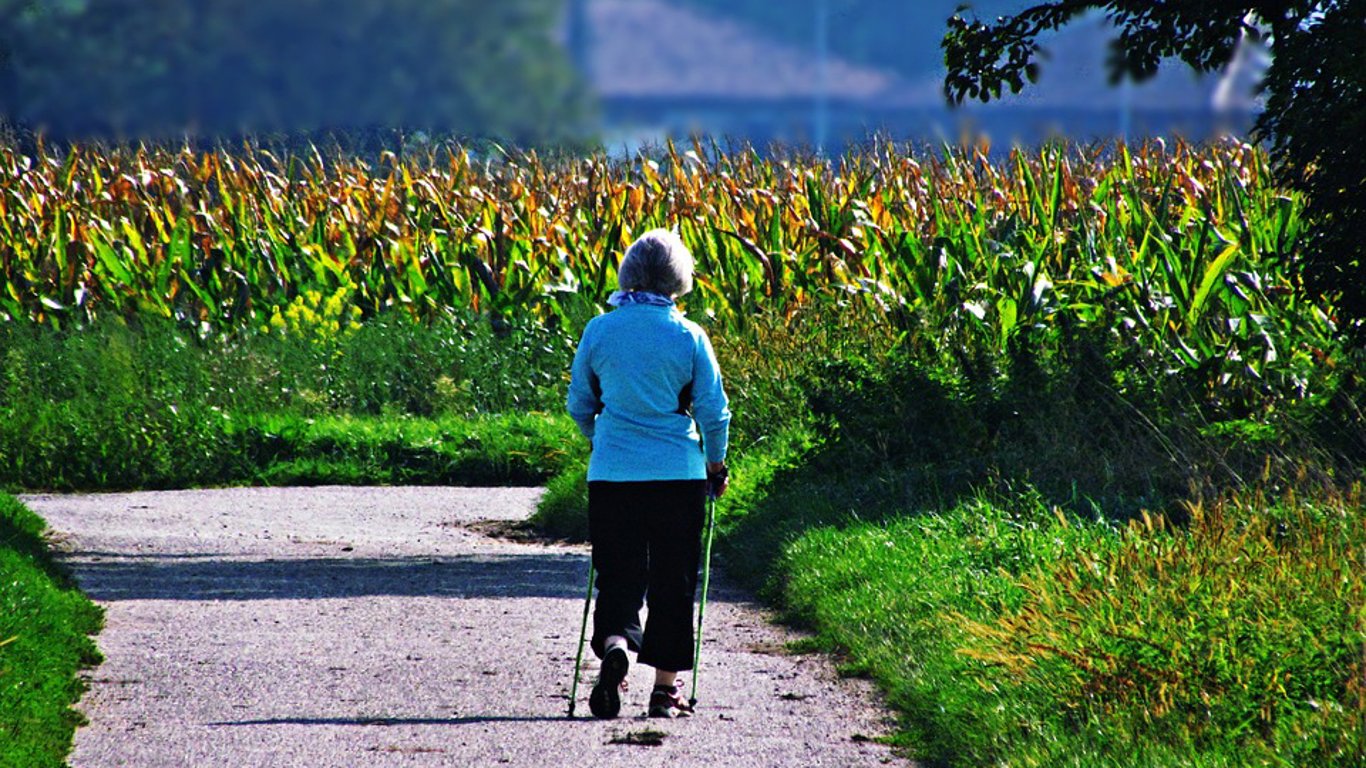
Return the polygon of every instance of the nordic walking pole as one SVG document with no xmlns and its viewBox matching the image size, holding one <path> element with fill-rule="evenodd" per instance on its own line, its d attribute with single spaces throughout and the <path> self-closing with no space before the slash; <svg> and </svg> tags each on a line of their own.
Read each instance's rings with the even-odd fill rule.
<svg viewBox="0 0 1366 768">
<path fill-rule="evenodd" d="M 711 553 L 715 521 L 715 512 L 716 496 L 712 495 L 710 487 L 708 493 L 709 500 L 706 527 L 704 538 L 704 561 L 701 598 L 698 615 L 697 629 L 695 641 L 695 650 L 689 707 L 695 709 L 697 698 L 698 669 L 700 664 L 700 654 L 702 643 L 702 629 L 709 585 Z"/>
<path fill-rule="evenodd" d="M 579 682 L 583 652 L 592 594 L 595 571 L 590 558 L 588 574 L 588 584 L 585 598 L 582 621 L 570 698 L 568 714 L 569 719 L 574 718 L 576 705 L 577 687 Z"/>
</svg>

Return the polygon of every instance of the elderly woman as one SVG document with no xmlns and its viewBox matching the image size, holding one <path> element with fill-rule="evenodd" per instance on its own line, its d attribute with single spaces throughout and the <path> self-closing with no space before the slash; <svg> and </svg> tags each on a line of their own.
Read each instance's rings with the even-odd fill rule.
<svg viewBox="0 0 1366 768">
<path fill-rule="evenodd" d="M 645 233 L 629 247 L 619 269 L 619 289 L 607 301 L 616 309 L 587 323 L 573 362 L 567 409 L 591 444 L 588 472 L 590 538 L 598 591 L 591 646 L 603 663 L 590 697 L 590 709 L 597 718 L 617 717 L 629 662 L 627 651 L 635 651 L 639 662 L 655 668 L 655 685 L 647 708 L 651 717 L 675 717 L 691 712 L 677 685 L 678 672 L 692 669 L 693 610 L 706 496 L 725 492 L 729 412 L 718 364 L 706 333 L 677 309 L 674 300 L 692 290 L 693 257 L 675 232 L 660 229 Z M 642 632 L 639 609 L 648 602 L 648 620 Z"/>
</svg>

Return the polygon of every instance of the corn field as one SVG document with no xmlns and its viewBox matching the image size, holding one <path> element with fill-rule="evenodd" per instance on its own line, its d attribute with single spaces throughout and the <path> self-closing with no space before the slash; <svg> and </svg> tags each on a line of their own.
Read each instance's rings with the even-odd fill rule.
<svg viewBox="0 0 1366 768">
<path fill-rule="evenodd" d="M 204 336 L 269 330 L 271 317 L 304 304 L 330 322 L 354 322 L 395 310 L 425 322 L 455 308 L 573 326 L 591 314 L 615 285 L 615 263 L 634 236 L 657 225 L 677 227 L 698 258 L 697 290 L 684 300 L 688 312 L 726 327 L 742 327 L 758 312 L 782 317 L 822 303 L 927 339 L 961 339 L 1003 350 L 1018 336 L 1063 324 L 1104 327 L 1152 350 L 1165 366 L 1257 379 L 1295 357 L 1306 365 L 1328 354 L 1332 310 L 1297 298 L 1287 266 L 1303 233 L 1300 200 L 1273 185 L 1263 151 L 1230 141 L 1202 148 L 1151 143 L 1138 148 L 1057 144 L 993 159 L 978 148 L 951 149 L 925 157 L 883 142 L 833 160 L 726 152 L 696 144 L 617 161 L 602 155 L 550 161 L 528 152 L 480 159 L 455 146 L 367 162 L 356 158 L 274 154 L 260 147 L 208 152 L 166 147 L 41 149 L 32 154 L 0 146 L 0 320 L 71 328 L 108 316 L 169 318 Z M 323 301 L 346 306 L 323 314 Z"/>
</svg>

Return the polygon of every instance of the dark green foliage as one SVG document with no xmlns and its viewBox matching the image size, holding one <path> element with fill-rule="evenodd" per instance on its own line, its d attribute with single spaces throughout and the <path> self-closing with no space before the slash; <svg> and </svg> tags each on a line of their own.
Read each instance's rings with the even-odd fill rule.
<svg viewBox="0 0 1366 768">
<path fill-rule="evenodd" d="M 223 439 L 229 417 L 212 401 L 219 393 L 203 371 L 208 356 L 192 348 L 184 337 L 171 333 L 142 333 L 114 326 L 88 333 L 61 335 L 36 328 L 0 327 L 0 472 L 0 486 L 37 488 L 97 488 L 170 487 L 194 477 L 208 483 L 221 472 L 230 474 L 239 469 Z"/>
<path fill-rule="evenodd" d="M 44 523 L 12 497 L 0 493 L 0 765 L 33 768 L 57 768 L 64 765 L 73 732 L 82 719 L 72 707 L 85 687 L 76 675 L 80 669 L 99 663 L 100 656 L 89 636 L 100 629 L 103 613 L 76 588 L 65 572 L 52 561 L 43 538 Z"/>
<path fill-rule="evenodd" d="M 1140 81 L 1154 75 L 1162 58 L 1177 57 L 1201 73 L 1219 69 L 1229 63 L 1241 38 L 1264 41 L 1274 56 L 1265 78 L 1266 108 L 1257 119 L 1257 132 L 1271 143 L 1279 182 L 1306 194 L 1312 235 L 1296 258 L 1310 294 L 1331 298 L 1340 310 L 1340 330 L 1360 341 L 1366 334 L 1366 214 L 1366 159 L 1358 144 L 1366 123 L 1366 49 L 1360 44 L 1366 25 L 1366 0 L 1267 0 L 1260 2 L 1181 0 L 1153 3 L 1146 0 L 1064 0 L 1038 4 L 986 23 L 954 15 L 942 44 L 948 69 L 944 90 L 950 101 L 999 99 L 1004 87 L 1016 92 L 1035 79 L 1041 50 L 1039 34 L 1059 28 L 1088 12 L 1102 10 L 1119 30 L 1109 61 L 1112 82 L 1128 76 Z"/>
<path fill-rule="evenodd" d="M 0 487 L 72 490 L 162 488 L 256 482 L 313 482 L 526 484 L 542 482 L 559 468 L 572 426 L 566 415 L 538 416 L 535 412 L 558 411 L 562 400 L 553 387 L 568 364 L 569 347 L 555 335 L 527 328 L 496 337 L 482 324 L 456 321 L 435 328 L 379 320 L 352 333 L 323 341 L 260 335 L 200 342 L 168 323 L 150 322 L 135 328 L 112 322 L 68 333 L 30 326 L 0 325 Z"/>
<path fill-rule="evenodd" d="M 408 414 L 421 416 L 557 409 L 561 404 L 554 390 L 574 350 L 569 335 L 529 322 L 518 321 L 496 334 L 487 321 L 476 316 L 451 313 L 427 326 L 414 323 L 409 317 L 397 313 L 381 315 L 342 337 L 322 340 L 291 338 L 245 342 L 238 354 L 248 353 L 254 374 L 271 377 L 260 383 L 267 392 L 278 389 L 280 406 L 358 414 Z M 262 364 L 274 356 L 284 363 L 277 372 Z"/>
<path fill-rule="evenodd" d="M 948 504 L 982 486 L 1003 482 L 1034 486 L 1051 502 L 1085 515 L 1097 507 L 1118 520 L 1148 508 L 1180 514 L 1176 503 L 1193 491 L 1206 492 L 1258 482 L 1277 487 L 1327 486 L 1354 478 L 1366 455 L 1360 440 L 1361 402 L 1352 377 L 1328 380 L 1323 395 L 1310 401 L 1281 400 L 1276 408 L 1248 412 L 1242 403 L 1232 408 L 1223 390 L 1203 391 L 1195 381 L 1133 360 L 1126 345 L 1105 334 L 1065 331 L 1017 336 L 1003 355 L 953 355 L 937 361 L 920 352 L 899 350 L 877 364 L 846 360 L 832 363 L 811 381 L 809 406 L 815 418 L 831 430 L 833 437 L 807 467 L 843 481 L 891 473 L 918 489 L 914 506 Z"/>
<path fill-rule="evenodd" d="M 237 447 L 236 460 L 248 471 L 241 476 L 222 478 L 219 482 L 257 481 L 272 485 L 366 484 L 523 486 L 540 484 L 562 472 L 571 458 L 565 451 L 577 430 L 566 416 L 506 414 L 438 419 L 331 417 L 316 420 L 285 416 L 261 419 L 232 429 L 228 440 Z"/>
<path fill-rule="evenodd" d="M 0 0 L 0 52 L 6 54 L 0 76 L 0 118 L 41 127 L 62 138 L 196 134 L 215 138 L 253 132 L 399 127 L 532 144 L 583 136 L 588 118 L 587 94 L 552 36 L 560 10 L 557 0 L 506 0 L 502 2 L 402 0 L 301 0 L 244 4 L 230 0 L 130 2 L 123 0 L 72 2 Z"/>
<path fill-rule="evenodd" d="M 1311 292 L 1336 297 L 1343 325 L 1360 342 L 1366 342 L 1366 224 L 1366 161 L 1361 150 L 1361 137 L 1366 134 L 1366 46 L 1361 43 L 1366 30 L 1366 1 L 1341 0 L 1323 4 L 1323 15 L 1306 21 L 1304 28 L 1285 33 L 1287 42 L 1274 44 L 1275 61 L 1266 78 L 1267 110 L 1262 119 L 1262 127 L 1271 140 L 1279 175 L 1288 185 L 1305 190 L 1308 198 L 1307 217 L 1313 223 L 1301 262 L 1306 286 Z"/>
</svg>

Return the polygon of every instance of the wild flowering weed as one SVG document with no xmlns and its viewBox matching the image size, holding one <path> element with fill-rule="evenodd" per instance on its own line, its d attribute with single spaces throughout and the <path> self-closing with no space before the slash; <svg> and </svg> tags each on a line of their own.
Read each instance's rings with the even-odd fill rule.
<svg viewBox="0 0 1366 768">
<path fill-rule="evenodd" d="M 360 329 L 361 309 L 353 303 L 354 287 L 341 286 L 326 297 L 319 290 L 306 290 L 302 292 L 282 308 L 278 306 L 272 309 L 269 321 L 259 329 L 264 334 L 275 334 L 303 339 L 320 343 L 327 343 L 349 335 Z"/>
</svg>

